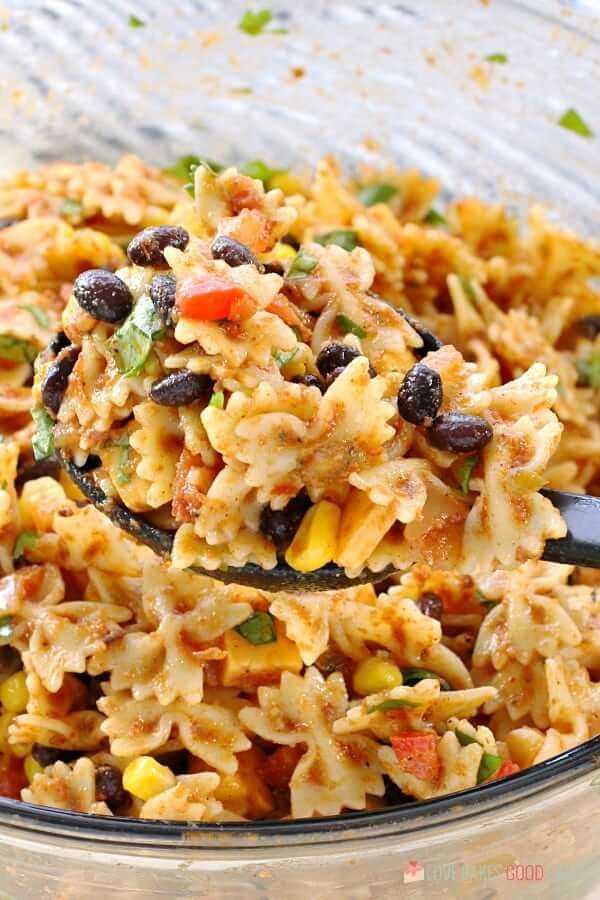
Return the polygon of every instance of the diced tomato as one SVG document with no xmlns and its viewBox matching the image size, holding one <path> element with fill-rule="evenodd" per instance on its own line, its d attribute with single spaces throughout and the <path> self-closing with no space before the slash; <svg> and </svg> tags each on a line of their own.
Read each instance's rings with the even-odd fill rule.
<svg viewBox="0 0 600 900">
<path fill-rule="evenodd" d="M 177 305 L 182 317 L 205 321 L 213 321 L 229 318 L 234 302 L 239 300 L 246 295 L 242 288 L 224 279 L 213 276 L 208 276 L 201 279 L 190 278 L 182 281 L 177 287 Z"/>
<path fill-rule="evenodd" d="M 510 775 L 515 774 L 520 771 L 520 767 L 515 763 L 509 760 L 505 760 L 502 764 L 498 770 L 488 781 L 497 780 Z"/>
<path fill-rule="evenodd" d="M 440 772 L 440 762 L 437 750 L 437 737 L 434 733 L 413 731 L 391 737 L 391 743 L 402 771 L 409 773 L 422 780 L 433 783 L 438 780 Z"/>
<path fill-rule="evenodd" d="M 242 296 L 234 300 L 231 307 L 228 318 L 233 321 L 240 322 L 249 318 L 257 311 L 257 305 L 254 299 L 244 292 Z"/>
<path fill-rule="evenodd" d="M 20 799 L 20 791 L 28 784 L 28 780 L 25 775 L 22 759 L 12 756 L 5 759 L 0 769 L 0 796 L 16 799 Z"/>
<path fill-rule="evenodd" d="M 272 754 L 265 759 L 262 765 L 262 773 L 266 782 L 270 787 L 281 790 L 287 788 L 294 771 L 301 757 L 305 751 L 304 746 L 283 746 L 279 748 Z"/>
</svg>

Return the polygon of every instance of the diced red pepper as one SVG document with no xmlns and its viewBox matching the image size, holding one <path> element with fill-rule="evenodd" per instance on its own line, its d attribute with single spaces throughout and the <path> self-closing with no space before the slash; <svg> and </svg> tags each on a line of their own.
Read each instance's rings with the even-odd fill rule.
<svg viewBox="0 0 600 900">
<path fill-rule="evenodd" d="M 487 781 L 497 780 L 510 775 L 518 773 L 520 769 L 519 765 L 509 760 L 505 760 L 502 764 L 498 771 Z"/>
<path fill-rule="evenodd" d="M 0 768 L 0 796 L 16 799 L 20 799 L 20 793 L 23 788 L 27 786 L 28 780 L 24 772 L 23 761 L 19 758 L 11 756 L 7 758 Z"/>
<path fill-rule="evenodd" d="M 391 737 L 391 744 L 402 770 L 422 780 L 433 783 L 438 780 L 440 772 L 440 762 L 437 750 L 437 737 L 434 733 L 413 731 L 400 734 Z"/>
<path fill-rule="evenodd" d="M 200 279 L 188 278 L 177 285 L 177 306 L 182 317 L 204 321 L 214 321 L 229 318 L 234 303 L 246 295 L 241 287 L 221 278 L 214 276 L 208 276 Z"/>
<path fill-rule="evenodd" d="M 253 298 L 244 292 L 242 296 L 234 300 L 231 307 L 228 318 L 233 321 L 240 322 L 249 318 L 257 311 L 257 305 Z"/>
</svg>

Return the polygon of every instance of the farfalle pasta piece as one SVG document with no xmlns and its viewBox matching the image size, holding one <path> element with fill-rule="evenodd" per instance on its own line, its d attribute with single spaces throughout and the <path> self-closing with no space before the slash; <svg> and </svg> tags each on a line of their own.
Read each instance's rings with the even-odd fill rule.
<svg viewBox="0 0 600 900">
<path fill-rule="evenodd" d="M 280 687 L 259 687 L 258 692 L 259 707 L 247 707 L 240 712 L 240 719 L 246 728 L 272 742 L 290 746 L 306 743 L 307 749 L 300 759 L 290 780 L 292 816 L 297 817 L 338 814 L 344 807 L 351 809 L 364 809 L 369 795 L 381 796 L 385 790 L 376 759 L 376 744 L 371 739 L 358 735 L 337 738 L 333 732 L 333 722 L 345 712 L 348 701 L 343 679 L 339 673 L 334 673 L 325 680 L 316 668 L 309 668 L 303 678 L 286 671 L 282 674 Z"/>
<path fill-rule="evenodd" d="M 91 759 L 83 757 L 76 761 L 72 767 L 61 761 L 46 768 L 44 772 L 35 774 L 30 786 L 21 790 L 21 799 L 26 802 L 65 810 L 111 816 L 112 812 L 104 802 L 96 800 L 95 767 Z"/>
<path fill-rule="evenodd" d="M 46 715 L 31 713 L 18 714 L 13 718 L 9 727 L 9 745 L 26 745 L 36 743 L 53 748 L 86 752 L 93 752 L 99 749 L 106 739 L 101 728 L 103 716 L 95 710 L 82 710 L 62 715 Z"/>
<path fill-rule="evenodd" d="M 196 565 L 205 570 L 214 571 L 223 565 L 227 566 L 240 567 L 248 563 L 254 563 L 265 569 L 271 569 L 278 563 L 274 546 L 263 535 L 243 527 L 237 534 L 235 541 L 212 545 L 196 534 L 192 525 L 183 523 L 178 529 L 175 535 L 171 559 L 175 568 L 186 568 Z"/>
<path fill-rule="evenodd" d="M 223 813 L 223 804 L 214 798 L 214 792 L 219 784 L 219 777 L 216 773 L 206 772 L 197 774 L 178 776 L 175 785 L 147 800 L 142 806 L 139 813 L 140 818 L 147 819 L 191 821 L 218 821 Z"/>
<path fill-rule="evenodd" d="M 483 750 L 482 746 L 477 741 L 462 747 L 453 731 L 448 731 L 437 742 L 437 753 L 440 765 L 440 775 L 436 781 L 430 782 L 402 769 L 393 749 L 386 746 L 380 747 L 378 754 L 381 766 L 386 775 L 406 794 L 420 800 L 425 800 L 468 789 L 477 786 L 477 778 Z"/>
<path fill-rule="evenodd" d="M 177 410 L 148 401 L 134 407 L 133 414 L 140 427 L 132 432 L 129 441 L 131 446 L 138 452 L 140 459 L 136 468 L 136 473 L 148 482 L 146 500 L 150 507 L 156 508 L 170 501 L 173 496 L 173 485 L 177 462 L 183 446 L 183 437 L 181 432 Z"/>
</svg>

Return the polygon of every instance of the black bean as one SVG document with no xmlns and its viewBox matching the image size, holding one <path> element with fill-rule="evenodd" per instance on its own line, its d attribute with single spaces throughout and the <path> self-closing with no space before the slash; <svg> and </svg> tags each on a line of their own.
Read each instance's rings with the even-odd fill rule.
<svg viewBox="0 0 600 900">
<path fill-rule="evenodd" d="M 132 310 L 133 300 L 128 287 L 117 275 L 104 269 L 91 269 L 84 272 L 76 278 L 73 289 L 75 299 L 84 310 L 98 320 L 112 323 L 116 323 L 126 318 Z"/>
<path fill-rule="evenodd" d="M 80 756 L 82 752 L 75 750 L 69 750 L 61 748 L 57 748 L 44 745 L 37 743 L 33 743 L 31 754 L 38 763 L 44 767 L 51 765 L 58 761 L 68 762 Z"/>
<path fill-rule="evenodd" d="M 48 368 L 47 373 L 41 387 L 42 402 L 46 408 L 56 415 L 58 412 L 68 385 L 68 380 L 77 360 L 81 347 L 71 346 L 61 351 L 54 362 Z"/>
<path fill-rule="evenodd" d="M 52 339 L 48 347 L 48 348 L 53 355 L 56 355 L 63 349 L 71 345 L 71 341 L 63 331 L 59 331 Z"/>
<path fill-rule="evenodd" d="M 311 505 L 310 499 L 302 493 L 295 497 L 281 510 L 274 510 L 267 506 L 263 508 L 260 518 L 260 530 L 262 534 L 271 539 L 277 549 L 281 550 L 291 542 L 305 513 Z"/>
<path fill-rule="evenodd" d="M 285 276 L 285 271 L 284 267 L 281 262 L 275 261 L 262 264 L 262 271 L 265 273 L 269 273 L 276 274 L 281 276 Z"/>
<path fill-rule="evenodd" d="M 149 294 L 154 307 L 163 322 L 167 326 L 174 326 L 175 322 L 173 315 L 175 307 L 176 295 L 176 282 L 174 276 L 160 274 L 154 276 L 150 284 Z"/>
<path fill-rule="evenodd" d="M 213 258 L 225 261 L 231 267 L 237 267 L 243 265 L 252 265 L 257 266 L 258 262 L 251 250 L 245 245 L 232 238 L 225 235 L 218 235 L 213 241 L 211 245 L 211 251 Z"/>
<path fill-rule="evenodd" d="M 337 367 L 325 377 L 325 390 L 327 390 L 341 374 L 345 371 L 345 367 Z"/>
<path fill-rule="evenodd" d="M 323 384 L 321 380 L 316 376 L 311 374 L 306 374 L 304 375 L 299 375 L 292 378 L 292 382 L 295 383 L 302 384 L 306 386 L 312 386 L 317 387 L 323 393 L 325 389 Z"/>
<path fill-rule="evenodd" d="M 430 420 L 428 424 L 436 417 L 442 404 L 443 394 L 442 381 L 438 372 L 424 364 L 420 363 L 413 366 L 406 374 L 398 392 L 398 411 L 405 420 L 413 424 L 418 425 Z"/>
<path fill-rule="evenodd" d="M 424 592 L 419 598 L 416 603 L 421 612 L 425 615 L 440 621 L 443 613 L 443 603 L 440 597 L 436 594 L 432 592 Z"/>
<path fill-rule="evenodd" d="M 22 221 L 21 219 L 10 217 L 0 218 L 0 230 L 5 228 L 10 227 Z"/>
<path fill-rule="evenodd" d="M 578 323 L 581 330 L 585 336 L 593 340 L 600 334 L 600 315 L 591 314 L 584 317 Z"/>
<path fill-rule="evenodd" d="M 492 428 L 486 420 L 480 417 L 459 413 L 451 413 L 439 416 L 427 430 L 427 436 L 430 443 L 438 449 L 450 451 L 456 453 L 470 453 L 480 450 L 492 439 L 493 433 Z"/>
<path fill-rule="evenodd" d="M 57 459 L 51 456 L 46 458 L 38 460 L 23 468 L 19 471 L 15 480 L 15 486 L 19 489 L 29 481 L 48 476 L 58 480 L 61 468 Z"/>
<path fill-rule="evenodd" d="M 128 245 L 127 254 L 131 262 L 139 266 L 167 267 L 164 255 L 165 248 L 171 246 L 181 250 L 185 249 L 189 241 L 189 234 L 182 226 L 167 225 L 148 227 L 137 234 Z"/>
<path fill-rule="evenodd" d="M 359 351 L 349 345 L 337 342 L 333 342 L 324 346 L 320 351 L 316 360 L 316 366 L 323 377 L 327 377 L 331 373 L 338 368 L 344 368 L 355 359 L 361 355 Z"/>
<path fill-rule="evenodd" d="M 187 369 L 180 369 L 154 382 L 150 389 L 150 398 L 158 404 L 168 406 L 177 406 L 186 405 L 213 392 L 213 382 L 207 374 L 196 374 Z"/>
<path fill-rule="evenodd" d="M 384 775 L 383 779 L 385 787 L 384 799 L 386 806 L 394 806 L 403 805 L 414 801 L 412 797 L 403 793 L 401 789 L 389 777 Z"/>
<path fill-rule="evenodd" d="M 96 800 L 105 802 L 111 811 L 114 812 L 123 805 L 127 797 L 127 793 L 123 787 L 121 771 L 117 767 L 110 765 L 100 765 L 96 770 L 95 780 L 96 794 Z"/>
<path fill-rule="evenodd" d="M 421 322 L 400 308 L 397 308 L 397 310 L 422 339 L 423 343 L 422 347 L 418 348 L 413 348 L 414 355 L 419 359 L 425 357 L 429 352 L 433 352 L 439 349 L 443 346 L 443 342 L 435 335 Z"/>
</svg>

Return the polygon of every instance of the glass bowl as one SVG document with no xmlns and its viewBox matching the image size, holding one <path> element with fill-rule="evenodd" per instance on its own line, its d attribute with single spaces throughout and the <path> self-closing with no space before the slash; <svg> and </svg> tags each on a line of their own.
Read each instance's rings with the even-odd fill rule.
<svg viewBox="0 0 600 900">
<path fill-rule="evenodd" d="M 0 9 L 0 159 L 3 170 L 64 158 L 113 160 L 124 151 L 164 166 L 185 153 L 198 152 L 228 163 L 260 157 L 275 165 L 309 167 L 324 153 L 334 153 L 350 168 L 361 161 L 415 166 L 441 180 L 445 196 L 475 194 L 522 212 L 531 201 L 542 201 L 553 216 L 587 234 L 599 233 L 600 161 L 598 142 L 559 127 L 558 119 L 573 107 L 600 136 L 600 98 L 592 88 L 600 72 L 600 20 L 593 3 L 510 0 L 355 2 L 268 3 L 274 18 L 266 33 L 251 37 L 236 27 L 248 2 L 132 2 L 76 0 L 13 0 Z M 261 898 L 367 898 L 448 896 L 471 898 L 597 896 L 600 873 L 593 822 L 600 795 L 593 776 L 600 738 L 509 779 L 460 794 L 385 810 L 327 819 L 220 825 L 158 823 L 84 816 L 0 799 L 1 897 L 103 900 L 108 892 L 117 900 L 160 897 Z M 508 57 L 506 63 L 486 61 L 492 53 Z M 130 15 L 144 23 L 132 28 Z"/>
</svg>

